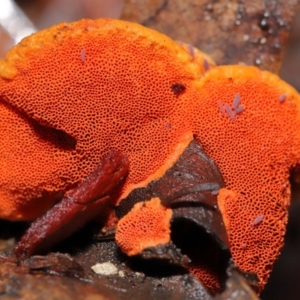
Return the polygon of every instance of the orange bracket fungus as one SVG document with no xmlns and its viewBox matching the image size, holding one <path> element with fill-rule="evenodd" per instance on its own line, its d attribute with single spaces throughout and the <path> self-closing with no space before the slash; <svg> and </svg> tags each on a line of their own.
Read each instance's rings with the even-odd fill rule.
<svg viewBox="0 0 300 300">
<path fill-rule="evenodd" d="M 130 212 L 123 218 L 119 222 L 116 237 L 118 244 L 123 252 L 131 256 L 137 254 L 138 254 L 147 248 L 156 246 L 160 244 L 166 244 L 170 242 L 170 222 L 172 215 L 172 210 L 161 205 L 159 198 L 152 198 L 151 200 L 144 202 L 136 203 Z"/>
<path fill-rule="evenodd" d="M 210 192 L 216 195 L 219 208 L 227 231 L 232 258 L 239 269 L 258 276 L 258 291 L 262 290 L 283 244 L 290 196 L 289 173 L 300 161 L 300 137 L 297 129 L 300 124 L 300 99 L 298 93 L 275 75 L 247 66 L 216 66 L 208 68 L 209 61 L 200 52 L 195 60 L 192 52 L 164 35 L 136 24 L 120 21 L 105 19 L 96 21 L 84 20 L 69 24 L 63 23 L 30 36 L 11 49 L 0 63 L 0 171 L 0 217 L 9 220 L 33 220 L 41 216 L 58 201 L 68 196 L 113 148 L 128 157 L 129 171 L 119 193 L 109 193 L 112 203 L 118 205 L 135 189 L 146 187 L 149 183 L 162 177 L 174 164 L 192 140 L 196 140 L 221 171 L 224 184 L 220 191 L 215 190 Z M 36 235 L 43 236 L 43 228 L 39 227 Z M 118 221 L 111 215 L 110 224 Z M 162 202 L 158 206 L 168 206 Z M 32 248 L 24 245 L 24 249 Z"/>
</svg>

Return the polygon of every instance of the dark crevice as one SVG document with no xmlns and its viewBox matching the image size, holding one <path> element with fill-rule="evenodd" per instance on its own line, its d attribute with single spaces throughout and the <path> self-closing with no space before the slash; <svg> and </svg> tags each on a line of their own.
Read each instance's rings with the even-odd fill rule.
<svg viewBox="0 0 300 300">
<path fill-rule="evenodd" d="M 179 158 L 177 162 L 169 169 L 165 173 L 162 177 L 157 180 L 150 182 L 147 187 L 134 189 L 127 198 L 122 200 L 115 210 L 118 218 L 121 218 L 129 212 L 136 203 L 143 201 L 147 201 L 154 197 L 159 197 L 162 204 L 170 208 L 187 207 L 205 207 L 215 211 L 217 207 L 217 199 L 216 192 L 224 185 L 222 176 L 216 164 L 207 156 L 202 148 L 197 141 L 192 141 L 184 152 Z"/>
<path fill-rule="evenodd" d="M 8 103 L 0 99 L 0 105 L 4 106 L 9 110 L 17 115 L 27 122 L 29 126 L 36 134 L 41 141 L 47 142 L 51 144 L 55 147 L 64 150 L 68 151 L 72 151 L 76 149 L 77 142 L 75 138 L 70 135 L 62 130 L 54 128 L 41 124 L 37 121 L 33 119 L 24 112 L 20 111 L 16 108 Z"/>
<path fill-rule="evenodd" d="M 285 237 L 284 241 L 284 245 L 278 258 L 275 262 L 273 268 L 271 275 L 261 295 L 261 299 L 266 300 L 272 299 L 273 300 L 278 300 L 285 299 L 294 300 L 299 299 L 300 287 L 298 283 L 300 274 L 300 259 L 299 255 L 300 249 L 300 199 L 299 164 L 291 171 L 291 204 L 289 208 L 289 218 Z"/>
<path fill-rule="evenodd" d="M 214 235 L 207 232 L 203 227 L 188 219 L 178 218 L 172 222 L 171 232 L 172 230 L 171 238 L 174 244 L 181 250 L 182 254 L 187 255 L 191 261 L 191 266 L 205 268 L 215 274 L 220 283 L 221 289 L 224 290 L 227 277 L 227 269 L 230 263 L 230 256 L 229 251 L 221 247 Z"/>
<path fill-rule="evenodd" d="M 168 276 L 179 275 L 188 274 L 189 272 L 183 267 L 178 265 L 174 265 L 170 264 L 166 261 L 159 259 L 144 259 L 138 256 L 134 257 L 131 257 L 127 262 L 128 267 L 132 270 L 136 272 L 140 272 L 145 274 L 146 276 L 150 276 L 159 278 L 163 278 Z"/>
<path fill-rule="evenodd" d="M 28 122 L 29 124 L 34 130 L 41 140 L 47 141 L 54 145 L 54 146 L 63 150 L 70 151 L 72 151 L 76 149 L 76 145 L 77 143 L 76 139 L 67 133 L 61 130 L 53 128 L 47 127 L 38 123 L 38 122 L 32 119 L 29 119 Z"/>
</svg>

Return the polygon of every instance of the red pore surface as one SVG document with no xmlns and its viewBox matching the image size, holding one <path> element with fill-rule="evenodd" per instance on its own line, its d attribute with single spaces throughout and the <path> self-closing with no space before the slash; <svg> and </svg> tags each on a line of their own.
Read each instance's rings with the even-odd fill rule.
<svg viewBox="0 0 300 300">
<path fill-rule="evenodd" d="M 199 89 L 199 100 L 195 103 L 190 104 L 191 110 L 190 116 L 194 119 L 194 133 L 206 152 L 219 167 L 225 182 L 226 192 L 220 192 L 218 199 L 221 210 L 229 236 L 231 253 L 236 264 L 244 271 L 257 273 L 260 281 L 260 289 L 265 285 L 273 264 L 278 255 L 283 244 L 287 218 L 287 209 L 290 202 L 290 192 L 289 175 L 290 169 L 300 163 L 300 137 L 298 129 L 300 125 L 300 99 L 298 93 L 275 75 L 261 71 L 253 67 L 237 66 L 223 66 L 212 69 L 200 80 Z M 220 104 L 228 107 L 224 112 L 220 108 Z M 237 109 L 243 107 L 242 111 Z"/>
<path fill-rule="evenodd" d="M 54 166 L 19 153 L 18 160 L 14 157 L 2 165 L 0 181 L 1 187 L 1 217 L 13 219 L 21 218 L 31 218 L 43 213 L 33 200 L 40 197 L 46 190 L 51 192 L 52 198 L 47 202 L 47 206 L 55 201 L 55 193 L 62 187 L 66 189 L 82 180 L 112 147 L 128 156 L 130 164 L 129 174 L 123 192 L 123 197 L 136 186 L 144 186 L 151 180 L 159 178 L 177 159 L 194 136 L 220 168 L 226 187 L 236 196 L 219 198 L 222 214 L 228 231 L 233 259 L 243 271 L 258 273 L 261 290 L 269 275 L 271 268 L 281 249 L 287 220 L 287 209 L 290 199 L 289 170 L 300 162 L 300 145 L 298 129 L 300 125 L 300 102 L 298 93 L 276 76 L 252 67 L 238 66 L 214 67 L 203 74 L 203 67 L 196 63 L 186 50 L 165 36 L 137 25 L 119 21 L 107 20 L 90 21 L 84 20 L 70 24 L 61 24 L 31 36 L 10 51 L 4 61 L 0 62 L 0 101 L 24 113 L 25 118 L 35 120 L 40 124 L 56 129 L 61 134 L 77 142 L 70 152 L 60 145 L 55 152 Z M 14 151 L 14 147 L 9 148 L 3 143 L 1 155 L 3 162 L 6 154 Z M 24 135 L 22 141 L 25 150 L 30 140 Z M 251 225 L 260 215 L 264 219 L 255 226 Z M 46 143 L 52 145 L 54 140 L 52 136 Z M 11 173 L 14 172 L 16 180 L 12 180 Z M 47 173 L 47 180 L 38 179 L 44 177 Z"/>
<path fill-rule="evenodd" d="M 130 256 L 139 254 L 148 247 L 155 247 L 161 244 L 166 244 L 170 242 L 170 225 L 172 214 L 172 210 L 161 205 L 159 198 L 153 198 L 149 201 L 136 203 L 128 214 L 119 221 L 116 234 L 116 241 L 123 252 Z"/>
<path fill-rule="evenodd" d="M 0 62 L 0 103 L 7 104 L 22 112 L 26 121 L 35 120 L 37 124 L 52 128 L 74 142 L 70 150 L 60 144 L 53 146 L 55 139 L 52 135 L 45 138 L 44 131 L 39 138 L 46 142 L 33 147 L 31 138 L 19 130 L 13 132 L 16 136 L 12 143 L 7 145 L 3 143 L 1 148 L 2 166 L 0 177 L 0 217 L 11 219 L 29 219 L 41 215 L 44 211 L 36 203 L 47 190 L 52 195 L 61 190 L 68 190 L 73 187 L 92 171 L 103 155 L 111 149 L 118 149 L 130 159 L 130 171 L 124 189 L 124 193 L 138 184 L 143 185 L 151 176 L 157 179 L 165 169 L 172 165 L 192 138 L 192 133 L 188 131 L 186 122 L 178 121 L 185 110 L 185 103 L 197 99 L 197 90 L 192 87 L 194 82 L 203 74 L 199 65 L 192 63 L 193 58 L 176 42 L 163 35 L 136 24 L 114 20 L 83 20 L 69 24 L 63 23 L 30 36 L 8 52 L 6 59 Z M 55 197 L 43 198 L 44 206 L 50 207 L 56 201 Z M 40 147 L 52 147 L 54 151 L 45 154 L 44 161 L 37 158 L 48 150 Z M 11 139 L 4 129 L 0 137 Z M 17 146 L 17 135 L 21 135 L 20 142 Z M 26 156 L 26 152 L 31 146 L 31 154 Z M 9 130 L 19 123 L 11 123 Z M 14 150 L 19 146 L 22 152 Z M 2 128 L 8 127 L 3 123 Z"/>
</svg>

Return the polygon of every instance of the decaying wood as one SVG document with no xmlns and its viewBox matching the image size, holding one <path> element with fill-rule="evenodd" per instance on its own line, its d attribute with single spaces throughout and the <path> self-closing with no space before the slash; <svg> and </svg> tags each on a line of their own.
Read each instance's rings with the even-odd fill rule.
<svg viewBox="0 0 300 300">
<path fill-rule="evenodd" d="M 210 0 L 193 0 L 189 1 L 173 0 L 153 0 L 135 1 L 127 0 L 121 19 L 137 22 L 166 34 L 174 39 L 192 44 L 208 54 L 219 64 L 238 64 L 255 65 L 262 69 L 278 73 L 280 68 L 286 44 L 294 17 L 299 7 L 299 0 L 272 0 L 268 1 L 236 0 L 231 1 L 225 0 L 216 1 Z"/>
</svg>

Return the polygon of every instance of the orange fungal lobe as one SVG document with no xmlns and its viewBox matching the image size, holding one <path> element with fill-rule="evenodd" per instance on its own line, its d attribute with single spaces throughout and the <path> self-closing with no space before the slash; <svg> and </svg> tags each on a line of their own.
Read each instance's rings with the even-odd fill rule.
<svg viewBox="0 0 300 300">
<path fill-rule="evenodd" d="M 136 203 L 131 211 L 120 220 L 117 227 L 116 237 L 116 241 L 123 252 L 130 256 L 138 254 L 149 247 L 155 247 L 161 244 L 166 244 L 170 242 L 170 225 L 172 214 L 172 210 L 162 205 L 159 198 L 153 198 L 149 201 Z"/>
<path fill-rule="evenodd" d="M 169 157 L 177 157 L 181 154 L 174 154 L 186 138 L 190 120 L 183 123 L 180 119 L 180 112 L 190 98 L 196 99 L 195 81 L 204 74 L 199 66 L 191 62 L 191 57 L 181 46 L 164 35 L 136 24 L 115 20 L 103 20 L 82 20 L 71 24 L 62 23 L 27 37 L 7 53 L 5 60 L 0 61 L 0 104 L 13 107 L 11 114 L 17 118 L 22 110 L 23 124 L 28 127 L 28 133 L 23 133 L 19 125 L 12 129 L 19 121 L 12 121 L 10 126 L 2 117 L 2 157 L 8 157 L 1 161 L 2 165 L 0 177 L 0 217 L 13 220 L 18 219 L 26 220 L 36 218 L 56 202 L 61 199 L 64 193 L 75 186 L 90 173 L 105 154 L 111 149 L 116 149 L 128 156 L 130 163 L 130 171 L 124 186 L 123 191 L 145 181 L 159 170 L 165 164 L 174 160 Z M 31 122 L 46 129 L 42 132 L 33 130 Z M 8 80 L 6 75 L 16 69 L 18 75 Z M 31 143 L 31 153 L 26 156 L 24 148 Z M 66 146 L 64 140 L 73 142 L 72 147 Z"/>
<path fill-rule="evenodd" d="M 231 253 L 235 262 L 242 271 L 257 273 L 259 280 L 259 291 L 263 288 L 270 273 L 267 266 L 272 264 L 278 256 L 283 245 L 287 219 L 287 210 L 290 200 L 289 174 L 291 169 L 300 164 L 300 136 L 296 128 L 300 127 L 300 97 L 294 89 L 274 75 L 267 72 L 261 71 L 254 67 L 238 66 L 220 66 L 212 69 L 200 80 L 201 99 L 194 105 L 190 105 L 195 117 L 195 134 L 206 152 L 218 166 L 224 179 L 226 189 L 221 189 L 218 198 L 224 222 L 229 235 Z M 238 93 L 241 101 L 237 109 L 234 122 L 230 122 L 220 113 L 220 103 L 226 103 L 226 113 L 233 120 L 231 103 Z M 278 100 L 284 94 L 285 95 L 284 106 Z M 248 246 L 244 248 L 239 247 L 242 240 Z M 219 107 L 208 111 L 207 107 Z M 258 217 L 260 211 L 266 213 Z M 240 107 L 244 110 L 239 115 Z"/>
</svg>

